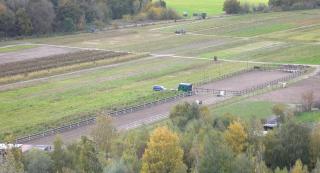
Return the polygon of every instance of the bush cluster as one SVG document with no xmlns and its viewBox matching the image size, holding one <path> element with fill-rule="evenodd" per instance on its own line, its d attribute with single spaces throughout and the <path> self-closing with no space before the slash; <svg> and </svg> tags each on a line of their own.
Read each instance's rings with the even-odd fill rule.
<svg viewBox="0 0 320 173">
<path fill-rule="evenodd" d="M 240 1 L 236 0 L 226 0 L 224 3 L 224 5 L 223 10 L 228 14 L 242 14 L 246 13 L 263 12 L 269 12 L 270 10 L 269 6 L 263 3 L 259 3 L 258 5 L 253 5 L 246 2 L 244 3 L 240 3 Z"/>
<path fill-rule="evenodd" d="M 73 32 L 86 29 L 92 31 L 98 28 L 103 28 L 110 20 L 123 18 L 128 19 L 142 20 L 151 19 L 155 20 L 174 19 L 178 18 L 177 13 L 173 10 L 166 7 L 165 1 L 161 0 L 156 0 L 153 2 L 150 0 L 83 0 L 0 0 L 0 37 L 13 37 L 31 35 L 49 34 L 53 32 Z"/>
<path fill-rule="evenodd" d="M 261 3 L 257 5 L 253 5 L 246 3 L 242 3 L 241 4 L 239 0 L 226 0 L 224 3 L 223 10 L 228 14 L 239 14 L 244 13 L 259 12 L 263 12 L 278 11 L 285 10 L 283 11 L 292 10 L 297 10 L 310 9 L 319 8 L 320 6 L 320 1 L 318 0 L 269 0 L 268 5 Z"/>
</svg>

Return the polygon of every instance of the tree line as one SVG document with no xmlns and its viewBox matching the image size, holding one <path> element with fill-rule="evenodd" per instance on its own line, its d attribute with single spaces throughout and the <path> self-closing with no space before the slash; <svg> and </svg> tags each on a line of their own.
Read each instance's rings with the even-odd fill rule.
<svg viewBox="0 0 320 173">
<path fill-rule="evenodd" d="M 125 15 L 134 16 L 138 15 L 156 19 L 163 19 L 177 17 L 176 13 L 172 9 L 167 9 L 164 1 L 160 1 L 152 2 L 152 0 L 71 0 L 0 0 L 0 37 L 13 37 L 40 34 L 46 34 L 54 32 L 72 32 L 80 30 L 90 29 L 98 27 L 102 27 L 111 20 L 121 18 Z"/>
<path fill-rule="evenodd" d="M 284 10 L 282 11 L 295 10 L 311 9 L 320 8 L 320 1 L 318 0 L 269 0 L 267 4 L 262 3 L 255 5 L 250 4 L 246 2 L 242 3 L 241 4 L 239 0 L 225 0 L 224 4 L 223 9 L 227 14 L 252 13 L 250 12 L 262 12 L 279 11 Z"/>
<path fill-rule="evenodd" d="M 97 123 L 91 133 L 91 138 L 82 137 L 80 141 L 70 144 L 64 144 L 59 135 L 55 141 L 52 153 L 38 150 L 32 150 L 22 154 L 18 149 L 8 150 L 5 160 L 0 166 L 0 173 L 139 173 L 256 173 L 320 173 L 320 125 L 310 126 L 293 121 L 291 112 L 281 105 L 274 105 L 273 113 L 280 117 L 281 126 L 271 131 L 267 135 L 263 135 L 263 126 L 261 120 L 254 118 L 249 121 L 244 121 L 231 114 L 213 117 L 207 107 L 189 103 L 180 103 L 171 111 L 169 121 L 161 124 L 156 127 L 143 127 L 125 132 L 117 132 L 110 117 L 98 116 Z"/>
</svg>

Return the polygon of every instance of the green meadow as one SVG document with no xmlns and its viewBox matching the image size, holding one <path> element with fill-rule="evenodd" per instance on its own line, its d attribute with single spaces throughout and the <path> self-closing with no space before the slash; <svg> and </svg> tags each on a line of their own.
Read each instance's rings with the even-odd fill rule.
<svg viewBox="0 0 320 173">
<path fill-rule="evenodd" d="M 191 0 L 166 0 L 168 6 L 174 9 L 181 14 L 184 12 L 188 12 L 189 15 L 192 15 L 192 13 L 203 12 L 205 12 L 209 14 L 209 15 L 213 15 L 222 14 L 223 12 L 223 6 L 224 0 L 195 0 L 197 1 Z M 240 2 L 246 2 L 252 4 L 265 3 L 265 4 L 269 2 L 266 0 L 243 0 Z"/>
</svg>

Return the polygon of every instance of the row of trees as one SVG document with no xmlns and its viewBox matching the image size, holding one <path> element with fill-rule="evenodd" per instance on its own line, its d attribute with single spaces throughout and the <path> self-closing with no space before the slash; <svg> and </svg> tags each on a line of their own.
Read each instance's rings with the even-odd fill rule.
<svg viewBox="0 0 320 173">
<path fill-rule="evenodd" d="M 112 19 L 119 19 L 126 15 L 134 16 L 141 13 L 145 13 L 151 9 L 153 9 L 153 13 L 166 9 L 165 2 L 161 0 L 161 1 L 152 3 L 152 0 L 71 0 L 0 0 L 0 37 L 5 37 L 22 36 L 34 34 L 45 34 L 53 32 L 71 32 L 79 30 L 87 29 L 93 26 L 102 27 Z M 157 5 L 162 3 L 162 6 Z M 154 18 L 157 19 L 164 19 L 162 18 Z"/>
<path fill-rule="evenodd" d="M 253 12 L 267 12 L 271 11 L 290 10 L 295 10 L 310 9 L 319 8 L 320 6 L 320 1 L 318 0 L 269 0 L 268 5 L 261 3 L 257 5 L 254 5 L 246 3 L 242 3 L 241 4 L 239 0 L 225 0 L 223 10 L 228 14 L 248 13 Z"/>
<path fill-rule="evenodd" d="M 54 151 L 50 153 L 35 150 L 22 154 L 17 150 L 8 151 L 5 162 L 0 167 L 0 173 L 20 173 L 24 172 L 31 173 L 102 173 L 132 173 L 136 172 L 147 173 L 209 173 L 273 173 L 285 173 L 289 172 L 296 173 L 320 173 L 320 126 L 309 127 L 292 121 L 288 112 L 281 106 L 277 106 L 272 110 L 277 114 L 283 116 L 283 125 L 264 136 L 261 120 L 253 119 L 249 122 L 244 122 L 234 116 L 228 114 L 214 119 L 207 108 L 195 104 L 183 103 L 175 107 L 170 114 L 170 122 L 151 130 L 145 127 L 124 133 L 117 132 L 112 124 L 112 120 L 103 116 L 98 117 L 97 123 L 92 132 L 92 140 L 84 137 L 78 143 L 64 145 L 59 137 L 54 142 Z"/>
</svg>

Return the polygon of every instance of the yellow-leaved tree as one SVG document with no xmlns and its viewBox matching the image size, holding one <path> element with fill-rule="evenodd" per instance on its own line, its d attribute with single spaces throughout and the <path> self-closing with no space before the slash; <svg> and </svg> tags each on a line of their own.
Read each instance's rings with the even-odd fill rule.
<svg viewBox="0 0 320 173">
<path fill-rule="evenodd" d="M 310 156 L 310 165 L 311 167 L 315 167 L 316 164 L 318 159 L 320 158 L 320 128 L 320 124 L 318 124 L 318 125 L 314 127 L 311 133 L 310 142 L 309 150 Z"/>
<path fill-rule="evenodd" d="M 241 153 L 242 152 L 246 149 L 247 143 L 248 134 L 247 133 L 245 130 L 244 126 L 238 121 L 234 121 L 229 125 L 227 130 L 226 130 L 224 135 L 227 142 L 231 147 L 233 151 L 237 154 Z"/>
<path fill-rule="evenodd" d="M 186 172 L 185 166 L 183 163 L 183 151 L 179 144 L 179 138 L 177 134 L 172 132 L 166 127 L 157 127 L 152 133 L 147 144 L 147 147 L 143 155 L 142 162 L 142 166 L 141 173 L 181 173 Z"/>
<path fill-rule="evenodd" d="M 300 159 L 296 161 L 294 166 L 293 167 L 291 171 L 291 173 L 308 173 L 308 170 L 306 166 L 303 166 L 303 164 Z"/>
</svg>

